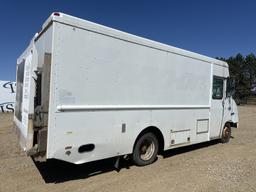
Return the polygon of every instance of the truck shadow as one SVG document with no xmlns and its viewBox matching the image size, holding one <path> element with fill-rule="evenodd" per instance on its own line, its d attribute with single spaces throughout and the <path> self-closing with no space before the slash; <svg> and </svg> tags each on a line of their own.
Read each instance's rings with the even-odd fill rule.
<svg viewBox="0 0 256 192">
<path fill-rule="evenodd" d="M 96 161 L 83 164 L 77 165 L 59 160 L 52 159 L 48 160 L 45 162 L 38 162 L 36 161 L 32 158 L 33 161 L 40 173 L 46 184 L 47 183 L 60 183 L 72 180 L 83 179 L 94 176 L 100 174 L 113 171 L 119 171 L 122 169 L 129 169 L 129 167 L 133 165 L 132 164 L 131 162 L 120 158 L 119 167 L 119 169 L 116 169 L 115 166 L 116 158 L 112 158 Z"/>
<path fill-rule="evenodd" d="M 124 169 L 128 169 L 132 166 L 136 166 L 129 160 L 125 160 L 121 158 L 120 159 L 119 169 L 117 170 L 114 166 L 116 158 L 111 158 L 88 163 L 77 165 L 58 160 L 49 160 L 46 162 L 39 162 L 33 161 L 40 173 L 42 177 L 46 183 L 60 183 L 72 180 L 83 179 L 91 177 L 100 174 L 113 171 L 118 171 Z M 212 146 L 219 143 L 218 139 L 213 141 L 208 142 L 187 146 L 169 150 L 161 153 L 161 155 L 165 158 L 184 153 L 193 151 L 198 149 Z"/>
</svg>

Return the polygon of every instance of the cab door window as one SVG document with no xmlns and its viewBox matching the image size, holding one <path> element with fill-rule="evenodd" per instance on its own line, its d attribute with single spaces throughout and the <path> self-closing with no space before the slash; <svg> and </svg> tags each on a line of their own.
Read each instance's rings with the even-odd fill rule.
<svg viewBox="0 0 256 192">
<path fill-rule="evenodd" d="M 213 86 L 212 95 L 212 99 L 220 99 L 220 101 L 223 97 L 224 90 L 223 92 L 224 84 L 224 79 L 218 77 L 214 77 L 213 80 Z"/>
</svg>

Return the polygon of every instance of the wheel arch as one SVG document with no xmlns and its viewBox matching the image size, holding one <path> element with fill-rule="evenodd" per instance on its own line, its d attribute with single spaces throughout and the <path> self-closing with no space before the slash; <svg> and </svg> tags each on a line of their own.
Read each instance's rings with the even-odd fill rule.
<svg viewBox="0 0 256 192">
<path fill-rule="evenodd" d="M 161 153 L 164 149 L 164 144 L 165 144 L 163 135 L 161 131 L 158 127 L 154 126 L 149 126 L 147 127 L 140 132 L 136 138 L 136 139 L 133 145 L 133 151 L 135 146 L 135 145 L 140 137 L 145 134 L 149 132 L 153 133 L 156 137 L 159 143 L 159 153 Z"/>
</svg>

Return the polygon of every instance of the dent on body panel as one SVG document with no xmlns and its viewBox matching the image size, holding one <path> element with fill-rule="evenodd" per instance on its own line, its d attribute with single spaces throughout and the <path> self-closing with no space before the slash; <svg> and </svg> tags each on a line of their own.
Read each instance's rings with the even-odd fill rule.
<svg viewBox="0 0 256 192">
<path fill-rule="evenodd" d="M 59 105 L 63 105 L 74 104 L 76 103 L 76 98 L 74 97 L 72 92 L 66 89 L 59 89 L 58 94 Z"/>
</svg>

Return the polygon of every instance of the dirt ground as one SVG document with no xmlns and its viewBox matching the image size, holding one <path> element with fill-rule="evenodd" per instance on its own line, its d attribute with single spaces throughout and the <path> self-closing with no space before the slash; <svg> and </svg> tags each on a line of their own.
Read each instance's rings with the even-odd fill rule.
<svg viewBox="0 0 256 192">
<path fill-rule="evenodd" d="M 222 144 L 215 141 L 168 151 L 163 156 L 159 156 L 157 161 L 153 164 L 145 167 L 137 167 L 126 161 L 121 161 L 121 169 L 118 173 L 113 167 L 113 159 L 99 161 L 78 166 L 58 161 L 50 161 L 46 163 L 35 163 L 31 158 L 26 156 L 19 148 L 12 126 L 12 115 L 0 115 L 0 192 L 22 191 L 27 192 L 34 191 L 38 192 L 45 191 L 61 192 L 66 191 L 78 192 L 87 191 L 110 191 L 114 192 L 125 191 L 138 191 L 143 192 L 156 191 L 154 192 L 166 191 L 170 192 L 199 191 L 244 191 L 249 192 L 256 191 L 256 106 L 239 106 L 240 124 L 239 129 L 233 129 L 232 138 L 229 144 Z"/>
</svg>

